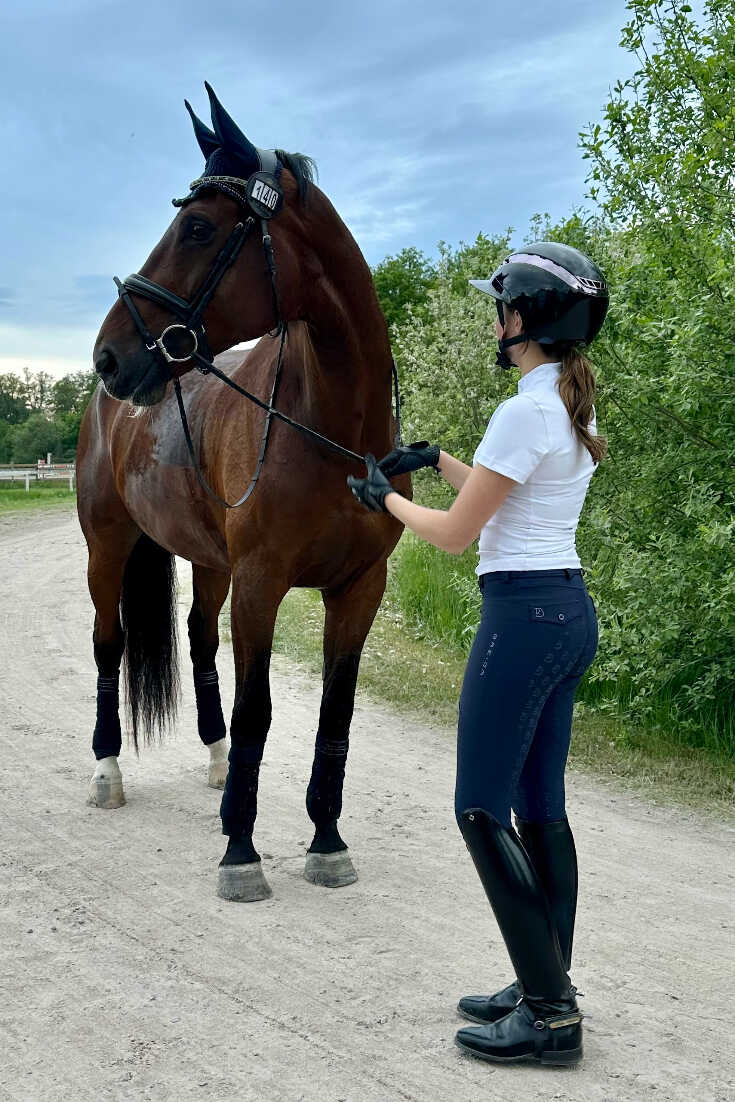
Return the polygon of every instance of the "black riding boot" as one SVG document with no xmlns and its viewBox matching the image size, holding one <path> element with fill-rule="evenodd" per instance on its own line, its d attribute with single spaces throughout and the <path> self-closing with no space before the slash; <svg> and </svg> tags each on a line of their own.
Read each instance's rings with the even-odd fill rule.
<svg viewBox="0 0 735 1102">
<path fill-rule="evenodd" d="M 546 823 L 534 823 L 516 817 L 517 832 L 540 880 L 548 901 L 556 928 L 561 952 L 566 970 L 570 970 L 578 885 L 577 862 L 573 836 L 567 818 Z M 521 990 L 515 981 L 492 996 L 467 996 L 459 1000 L 458 1012 L 469 1020 L 481 1023 L 497 1021 L 515 1008 L 521 997 Z"/>
<path fill-rule="evenodd" d="M 456 1036 L 457 1044 L 480 1058 L 500 1062 L 530 1059 L 552 1064 L 575 1064 L 582 1056 L 582 1018 L 562 959 L 557 932 L 542 885 L 515 831 L 505 827 L 483 809 L 469 808 L 459 817 L 462 832 L 499 926 L 515 970 L 522 999 L 517 1006 L 498 1021 L 481 1027 L 461 1029 Z"/>
</svg>

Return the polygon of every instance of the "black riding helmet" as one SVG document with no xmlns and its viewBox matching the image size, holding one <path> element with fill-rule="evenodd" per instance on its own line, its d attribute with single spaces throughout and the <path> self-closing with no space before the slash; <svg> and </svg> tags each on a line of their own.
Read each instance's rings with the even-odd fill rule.
<svg viewBox="0 0 735 1102">
<path fill-rule="evenodd" d="M 523 331 L 519 336 L 499 340 L 498 363 L 505 368 L 513 366 L 505 350 L 511 345 L 530 340 L 543 344 L 588 345 L 600 331 L 608 309 L 609 297 L 604 275 L 589 257 L 573 247 L 555 242 L 536 242 L 510 255 L 488 280 L 469 280 L 471 284 L 495 299 L 499 318 L 503 325 L 503 304 L 509 305 L 519 313 L 523 322 Z"/>
</svg>

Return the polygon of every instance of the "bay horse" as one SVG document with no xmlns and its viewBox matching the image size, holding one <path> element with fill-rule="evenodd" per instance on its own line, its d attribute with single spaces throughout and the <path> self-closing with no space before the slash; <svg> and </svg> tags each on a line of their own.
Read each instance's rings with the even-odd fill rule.
<svg viewBox="0 0 735 1102">
<path fill-rule="evenodd" d="M 193 601 L 187 621 L 200 737 L 210 751 L 209 784 L 224 788 L 220 813 L 227 846 L 218 871 L 218 895 L 246 902 L 271 895 L 254 843 L 259 769 L 271 720 L 269 668 L 275 619 L 280 602 L 292 586 L 319 589 L 324 603 L 323 686 L 313 765 L 305 803 L 315 831 L 306 856 L 306 879 L 330 887 L 352 883 L 357 875 L 338 826 L 360 654 L 385 589 L 387 560 L 403 528 L 390 514 L 367 512 L 347 489 L 346 475 L 365 473 L 358 459 L 369 451 L 381 457 L 393 447 L 396 426 L 391 399 L 392 358 L 387 329 L 366 262 L 348 229 L 315 181 L 309 157 L 252 146 L 208 86 L 212 130 L 188 108 L 207 165 L 138 274 L 118 283 L 120 297 L 103 322 L 93 352 L 101 382 L 85 413 L 79 436 L 77 466 L 79 519 L 88 547 L 88 584 L 95 611 L 93 646 L 98 675 L 93 751 L 97 761 L 88 801 L 99 808 L 118 808 L 125 800 L 118 759 L 122 745 L 117 690 L 123 662 L 134 743 L 163 731 L 174 715 L 178 689 L 174 554 L 192 562 Z M 261 340 L 226 376 L 290 417 L 344 446 L 341 456 L 241 397 L 205 372 L 216 355 L 254 337 Z M 228 751 L 217 676 L 218 617 L 230 589 L 236 688 Z M 246 484 L 251 492 L 240 508 L 225 508 Z M 397 489 L 410 497 L 410 475 L 392 480 Z M 178 398 L 186 417 L 191 451 L 179 418 Z"/>
</svg>

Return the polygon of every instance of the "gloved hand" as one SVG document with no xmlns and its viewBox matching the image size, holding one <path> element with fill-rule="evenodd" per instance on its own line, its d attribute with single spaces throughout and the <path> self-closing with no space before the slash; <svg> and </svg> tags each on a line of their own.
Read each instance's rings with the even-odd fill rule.
<svg viewBox="0 0 735 1102">
<path fill-rule="evenodd" d="M 347 476 L 347 483 L 358 501 L 372 511 L 380 511 L 387 512 L 385 505 L 385 498 L 388 493 L 396 492 L 380 469 L 373 454 L 369 453 L 365 457 L 368 473 L 367 478 L 357 478 L 353 476 Z"/>
<path fill-rule="evenodd" d="M 432 467 L 436 468 L 439 461 L 440 449 L 437 445 L 431 445 L 426 441 L 419 441 L 410 444 L 401 446 L 396 448 L 381 459 L 378 465 L 383 474 L 390 478 L 401 474 L 418 470 L 425 467 Z"/>
</svg>

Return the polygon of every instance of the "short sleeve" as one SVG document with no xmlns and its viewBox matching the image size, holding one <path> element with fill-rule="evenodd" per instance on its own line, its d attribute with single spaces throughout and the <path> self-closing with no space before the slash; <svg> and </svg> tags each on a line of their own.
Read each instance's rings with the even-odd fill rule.
<svg viewBox="0 0 735 1102">
<path fill-rule="evenodd" d="M 548 431 L 543 412 L 533 399 L 523 395 L 517 395 L 507 400 L 497 408 L 474 455 L 473 465 L 480 465 L 508 477 L 521 484 L 525 483 L 549 450 Z"/>
</svg>

